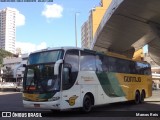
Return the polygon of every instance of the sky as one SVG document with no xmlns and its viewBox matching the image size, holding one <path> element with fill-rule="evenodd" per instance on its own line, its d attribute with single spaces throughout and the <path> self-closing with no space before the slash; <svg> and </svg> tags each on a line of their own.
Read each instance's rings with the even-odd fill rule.
<svg viewBox="0 0 160 120">
<path fill-rule="evenodd" d="M 81 47 L 81 27 L 84 22 L 88 19 L 89 13 L 92 8 L 96 6 L 99 6 L 100 0 L 49 0 L 53 2 L 40 2 L 35 2 L 0 2 L 0 10 L 6 8 L 6 7 L 15 8 L 18 12 L 17 11 L 16 28 L 16 48 L 21 48 L 22 53 L 27 53 L 32 52 L 36 50 L 42 49 L 50 47 L 73 46 L 77 45 L 76 44 L 75 39 L 75 15 L 76 13 L 77 23 L 77 33 L 78 47 Z M 25 0 L 20 0 L 23 1 Z"/>
</svg>

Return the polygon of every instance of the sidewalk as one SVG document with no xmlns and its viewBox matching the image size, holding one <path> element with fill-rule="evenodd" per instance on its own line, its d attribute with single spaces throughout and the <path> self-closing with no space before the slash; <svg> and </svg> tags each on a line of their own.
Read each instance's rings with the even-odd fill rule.
<svg viewBox="0 0 160 120">
<path fill-rule="evenodd" d="M 152 92 L 152 96 L 148 98 L 147 98 L 143 101 L 150 102 L 160 102 L 160 90 L 153 90 Z"/>
<path fill-rule="evenodd" d="M 13 94 L 21 93 L 19 92 L 1 92 L 0 90 L 0 95 L 4 95 Z"/>
</svg>

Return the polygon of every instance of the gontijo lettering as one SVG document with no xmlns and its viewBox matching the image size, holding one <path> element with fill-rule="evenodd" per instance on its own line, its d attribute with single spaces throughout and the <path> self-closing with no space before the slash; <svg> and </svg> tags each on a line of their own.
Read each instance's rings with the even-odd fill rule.
<svg viewBox="0 0 160 120">
<path fill-rule="evenodd" d="M 124 82 L 141 82 L 141 77 L 136 77 L 128 76 L 124 76 Z"/>
</svg>

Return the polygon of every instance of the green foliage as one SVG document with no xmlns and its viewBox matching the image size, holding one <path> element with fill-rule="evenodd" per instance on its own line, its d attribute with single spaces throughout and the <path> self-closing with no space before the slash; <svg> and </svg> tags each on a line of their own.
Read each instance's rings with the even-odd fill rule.
<svg viewBox="0 0 160 120">
<path fill-rule="evenodd" d="M 2 49 L 0 49 L 0 67 L 2 65 L 3 59 L 3 58 L 7 57 L 11 57 L 15 55 L 11 53 Z"/>
</svg>

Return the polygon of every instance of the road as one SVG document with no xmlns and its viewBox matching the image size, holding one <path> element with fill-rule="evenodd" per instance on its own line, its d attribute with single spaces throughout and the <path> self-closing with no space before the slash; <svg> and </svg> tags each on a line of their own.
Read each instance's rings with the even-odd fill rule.
<svg viewBox="0 0 160 120">
<path fill-rule="evenodd" d="M 121 119 L 128 120 L 128 117 L 123 117 L 126 116 L 134 116 L 135 114 L 135 117 L 131 117 L 130 119 L 137 119 L 141 120 L 143 118 L 141 117 L 136 117 L 136 113 L 145 114 L 145 115 L 148 114 L 148 111 L 150 111 L 149 113 L 156 115 L 157 113 L 159 117 L 143 117 L 146 119 L 148 118 L 148 120 L 156 119 L 158 120 L 160 117 L 160 90 L 155 90 L 157 91 L 153 91 L 153 96 L 149 98 L 145 99 L 145 103 L 136 105 L 130 102 L 126 102 L 110 104 L 105 105 L 96 107 L 94 107 L 92 112 L 87 114 L 81 113 L 81 112 L 77 110 L 69 111 L 65 111 L 57 112 L 59 111 L 52 112 L 49 110 L 43 110 L 43 111 L 39 109 L 31 109 L 23 108 L 22 99 L 22 93 L 18 92 L 0 92 L 0 110 L 1 112 L 5 111 L 9 111 L 26 112 L 24 111 L 31 112 L 41 112 L 42 114 L 42 118 L 43 120 L 46 115 L 48 117 L 44 119 L 46 120 L 55 119 L 73 119 L 75 118 L 81 120 L 82 118 L 87 120 L 94 119 L 99 119 L 96 117 L 100 117 L 102 119 L 106 119 L 106 117 L 109 119 Z M 23 119 L 21 118 L 11 118 L 14 119 Z M 37 118 L 35 119 L 39 119 L 41 118 Z M 5 119 L 7 118 L 2 118 Z"/>
</svg>

